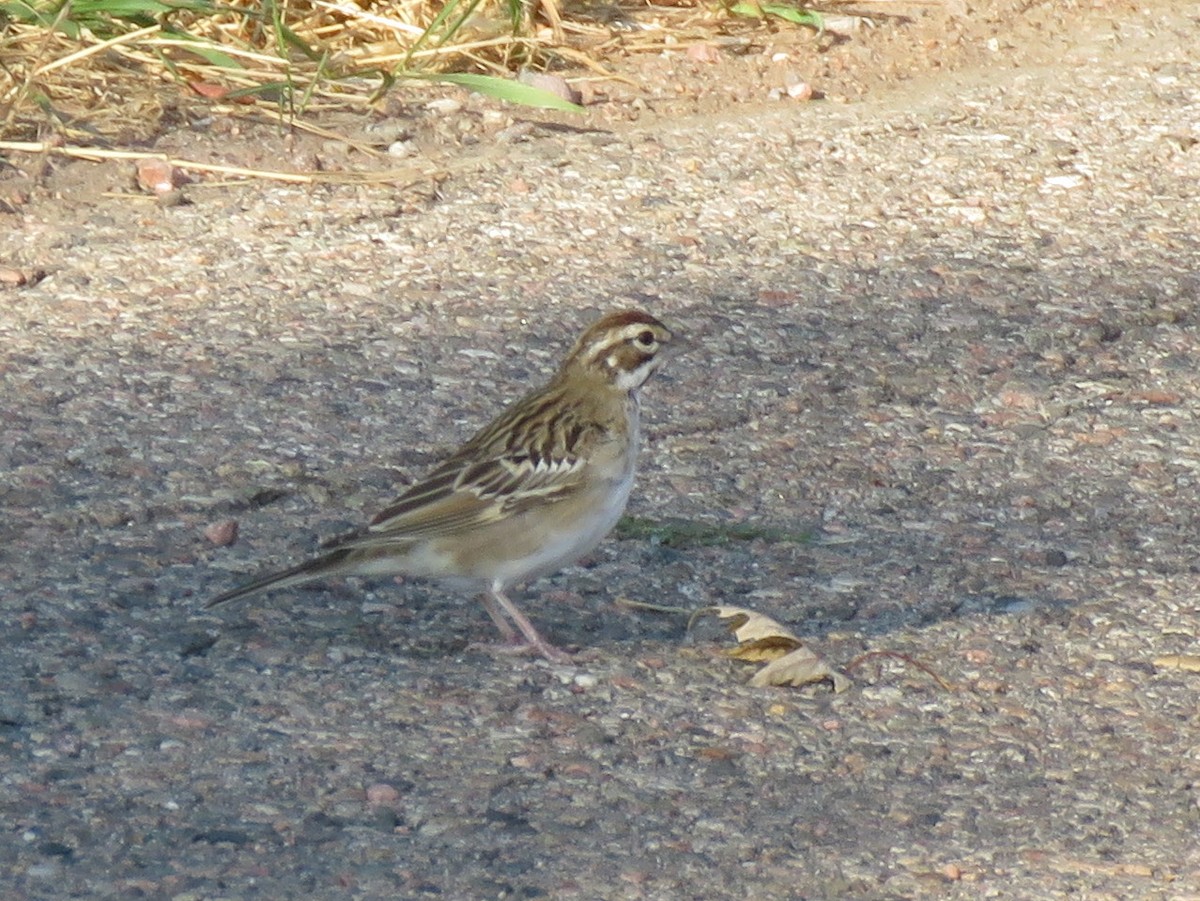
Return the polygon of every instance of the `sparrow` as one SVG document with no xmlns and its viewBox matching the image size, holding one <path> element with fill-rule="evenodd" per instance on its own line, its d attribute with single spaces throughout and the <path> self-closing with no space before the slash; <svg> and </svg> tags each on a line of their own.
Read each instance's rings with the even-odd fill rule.
<svg viewBox="0 0 1200 901">
<path fill-rule="evenodd" d="M 414 576 L 481 588 L 483 606 L 503 636 L 508 650 L 539 654 L 550 661 L 565 662 L 570 656 L 545 640 L 507 594 L 513 586 L 552 573 L 591 551 L 612 530 L 625 509 L 633 485 L 640 442 L 640 389 L 661 364 L 674 335 L 660 320 L 640 310 L 624 310 L 603 316 L 580 335 L 548 384 L 518 399 L 438 466 L 408 488 L 362 530 L 331 542 L 320 556 L 286 570 L 265 575 L 207 601 L 206 609 L 265 591 L 281 589 L 335 576 Z"/>
</svg>

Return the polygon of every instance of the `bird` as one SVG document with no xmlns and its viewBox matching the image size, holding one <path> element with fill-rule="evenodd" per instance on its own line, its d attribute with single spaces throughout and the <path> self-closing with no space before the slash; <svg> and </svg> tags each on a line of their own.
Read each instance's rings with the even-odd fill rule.
<svg viewBox="0 0 1200 901">
<path fill-rule="evenodd" d="M 479 588 L 484 608 L 502 635 L 504 650 L 538 655 L 552 662 L 567 662 L 571 656 L 548 642 L 508 596 L 512 587 L 554 572 L 592 551 L 617 523 L 631 495 L 640 443 L 640 390 L 680 341 L 660 320 L 640 309 L 609 312 L 581 333 L 549 382 L 512 403 L 450 456 L 409 487 L 359 531 L 330 542 L 321 555 L 283 571 L 270 573 L 210 599 L 206 609 L 249 596 L 337 576 L 414 576 Z"/>
</svg>

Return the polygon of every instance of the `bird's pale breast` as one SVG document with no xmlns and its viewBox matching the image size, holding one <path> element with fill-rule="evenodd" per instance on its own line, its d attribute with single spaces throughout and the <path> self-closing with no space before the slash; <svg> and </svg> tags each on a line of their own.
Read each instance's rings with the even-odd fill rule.
<svg viewBox="0 0 1200 901">
<path fill-rule="evenodd" d="M 635 400 L 626 410 L 627 431 L 596 447 L 588 463 L 590 472 L 587 487 L 555 503 L 535 506 L 509 519 L 478 529 L 469 542 L 463 542 L 461 536 L 442 550 L 435 541 L 432 549 L 455 556 L 460 573 L 488 582 L 499 581 L 505 585 L 527 581 L 552 572 L 588 553 L 612 530 L 626 507 L 633 485 L 638 447 L 640 442 L 638 408 Z"/>
</svg>

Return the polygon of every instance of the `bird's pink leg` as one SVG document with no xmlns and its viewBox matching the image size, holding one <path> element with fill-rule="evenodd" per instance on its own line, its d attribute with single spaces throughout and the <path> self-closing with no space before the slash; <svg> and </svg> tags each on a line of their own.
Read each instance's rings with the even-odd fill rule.
<svg viewBox="0 0 1200 901">
<path fill-rule="evenodd" d="M 490 594 L 482 594 L 481 600 L 485 609 L 501 633 L 506 642 L 514 643 L 518 640 L 516 631 L 505 616 L 504 612 Z"/>
<path fill-rule="evenodd" d="M 504 653 L 536 653 L 551 662 L 564 663 L 571 661 L 571 655 L 549 643 L 541 636 L 528 618 L 505 595 L 498 584 L 492 586 L 491 592 L 483 597 L 484 606 L 500 630 L 506 641 L 513 642 L 516 636 L 512 626 L 504 618 L 504 614 L 519 629 L 525 640 L 525 644 L 513 644 L 497 649 Z"/>
</svg>

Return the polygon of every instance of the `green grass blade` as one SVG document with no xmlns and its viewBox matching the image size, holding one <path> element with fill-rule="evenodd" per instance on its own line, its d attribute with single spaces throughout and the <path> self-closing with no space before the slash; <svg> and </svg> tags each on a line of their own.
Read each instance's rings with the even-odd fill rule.
<svg viewBox="0 0 1200 901">
<path fill-rule="evenodd" d="M 811 27 L 819 31 L 824 31 L 824 20 L 820 13 L 811 10 L 799 9 L 786 5 L 769 3 L 760 5 L 762 10 L 766 14 L 775 16 L 800 26 Z"/>
<path fill-rule="evenodd" d="M 157 0 L 75 0 L 71 4 L 71 15 L 76 18 L 90 18 L 98 16 L 106 16 L 116 19 L 143 19 L 174 11 L 175 7 L 168 5 Z"/>
<path fill-rule="evenodd" d="M 811 545 L 816 543 L 816 537 L 812 532 L 783 529 L 754 523 L 706 523 L 672 518 L 656 520 L 630 516 L 623 516 L 614 530 L 614 536 L 620 540 L 649 540 L 664 546 L 676 548 L 713 546 L 726 546 L 733 543 L 760 540 L 776 543 Z"/>
<path fill-rule="evenodd" d="M 276 23 L 276 30 L 286 44 L 298 50 L 311 61 L 324 60 L 323 54 L 313 48 L 281 20 Z"/>
<path fill-rule="evenodd" d="M 570 112 L 583 112 L 585 108 L 561 98 L 558 94 L 508 79 L 472 73 L 445 73 L 427 74 L 402 72 L 404 77 L 455 84 L 465 87 L 484 95 L 525 106 L 552 109 Z"/>
<path fill-rule="evenodd" d="M 243 63 L 225 53 L 215 44 L 208 39 L 195 36 L 183 31 L 171 28 L 164 28 L 164 33 L 177 40 L 189 42 L 187 51 L 203 59 L 212 65 L 226 69 L 245 69 Z"/>
<path fill-rule="evenodd" d="M 71 10 L 65 3 L 42 3 L 38 5 L 20 0 L 13 0 L 13 2 L 0 3 L 0 14 L 15 21 L 28 25 L 34 25 L 43 29 L 60 31 L 75 41 L 80 37 L 81 29 L 80 24 L 69 17 Z"/>
<path fill-rule="evenodd" d="M 400 70 L 407 70 L 415 53 L 425 45 L 432 42 L 434 47 L 440 47 L 446 44 L 474 14 L 477 8 L 482 4 L 483 0 L 467 0 L 464 7 L 463 0 L 449 0 L 437 14 L 424 31 L 410 47 Z M 452 17 L 456 17 L 451 24 L 446 25 Z"/>
<path fill-rule="evenodd" d="M 50 27 L 54 24 L 54 17 L 29 3 L 22 0 L 6 0 L 0 3 L 0 15 L 7 19 L 23 24 Z"/>
<path fill-rule="evenodd" d="M 762 3 L 751 0 L 743 0 L 728 7 L 730 13 L 744 17 L 761 19 L 771 15 L 800 26 L 809 27 L 823 33 L 824 29 L 824 19 L 820 13 L 780 3 Z"/>
<path fill-rule="evenodd" d="M 224 95 L 222 100 L 232 102 L 244 97 L 251 97 L 282 105 L 290 95 L 294 88 L 293 84 L 287 81 L 276 81 L 263 83 L 244 88 L 233 90 Z"/>
<path fill-rule="evenodd" d="M 372 104 L 376 103 L 395 85 L 396 79 L 391 73 L 380 70 L 374 70 L 369 73 L 365 72 L 360 74 L 366 75 L 369 74 L 378 75 L 381 79 L 381 84 L 370 96 L 368 102 Z"/>
</svg>

